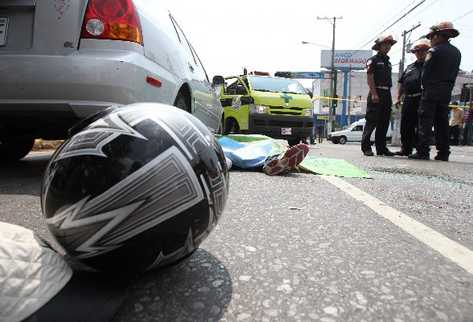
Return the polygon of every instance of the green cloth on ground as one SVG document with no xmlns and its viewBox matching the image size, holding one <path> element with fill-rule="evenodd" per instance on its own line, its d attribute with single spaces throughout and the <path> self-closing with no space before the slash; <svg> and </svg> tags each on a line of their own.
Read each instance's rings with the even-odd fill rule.
<svg viewBox="0 0 473 322">
<path fill-rule="evenodd" d="M 314 174 L 344 177 L 353 178 L 371 178 L 367 172 L 344 160 L 339 159 L 321 158 L 309 156 L 304 159 L 304 161 L 298 166 L 302 169 Z"/>
</svg>

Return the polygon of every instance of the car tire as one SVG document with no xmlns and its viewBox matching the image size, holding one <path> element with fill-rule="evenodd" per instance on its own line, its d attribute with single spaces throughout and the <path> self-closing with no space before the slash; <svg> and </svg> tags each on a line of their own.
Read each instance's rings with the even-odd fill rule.
<svg viewBox="0 0 473 322">
<path fill-rule="evenodd" d="M 339 143 L 343 145 L 346 144 L 347 140 L 348 139 L 344 136 L 340 137 L 338 141 L 339 141 Z"/>
<path fill-rule="evenodd" d="M 188 102 L 187 98 L 183 95 L 179 95 L 176 99 L 174 105 L 176 107 L 189 113 L 191 113 L 191 109 L 188 103 Z"/>
<path fill-rule="evenodd" d="M 24 157 L 30 152 L 33 147 L 34 143 L 34 139 L 2 139 L 0 145 L 0 162 L 12 162 L 20 160 Z"/>
<path fill-rule="evenodd" d="M 332 138 L 331 140 L 333 144 L 339 144 L 339 139 L 337 138 Z"/>
</svg>

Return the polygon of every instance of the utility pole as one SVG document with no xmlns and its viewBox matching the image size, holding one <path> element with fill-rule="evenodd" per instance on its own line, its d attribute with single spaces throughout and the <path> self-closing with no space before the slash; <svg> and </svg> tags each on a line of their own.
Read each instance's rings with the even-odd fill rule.
<svg viewBox="0 0 473 322">
<path fill-rule="evenodd" d="M 401 144 L 400 126 L 401 118 L 401 111 L 395 110 L 393 121 L 394 125 L 393 133 L 391 143 L 394 146 L 400 146 Z M 405 63 L 406 45 L 406 39 L 409 34 L 413 31 L 421 26 L 420 23 L 408 30 L 402 32 L 402 38 L 403 36 L 402 45 L 402 53 L 401 60 L 399 64 L 399 72 L 398 76 L 399 80 L 404 70 Z"/>
<path fill-rule="evenodd" d="M 330 90 L 331 96 L 329 112 L 329 120 L 327 128 L 328 133 L 332 132 L 334 117 L 336 114 L 336 102 L 338 102 L 333 99 L 336 97 L 337 81 L 337 72 L 335 69 L 335 51 L 336 29 L 336 24 L 337 20 L 343 19 L 343 17 L 332 17 L 317 17 L 317 20 L 327 20 L 331 22 L 333 29 L 332 34 L 332 41 L 331 64 L 331 83 Z"/>
<path fill-rule="evenodd" d="M 399 65 L 399 76 L 400 78 L 404 70 L 405 61 L 406 45 L 406 36 L 416 29 L 420 27 L 421 25 L 420 23 L 406 31 L 403 31 L 402 35 L 403 39 L 402 48 L 402 56 L 401 61 Z"/>
</svg>

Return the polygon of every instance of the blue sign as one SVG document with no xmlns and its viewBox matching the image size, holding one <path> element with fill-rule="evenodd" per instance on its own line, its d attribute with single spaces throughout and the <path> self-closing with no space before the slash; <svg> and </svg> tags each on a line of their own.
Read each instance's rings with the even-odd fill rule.
<svg viewBox="0 0 473 322">
<path fill-rule="evenodd" d="M 275 75 L 276 77 L 280 77 L 296 79 L 324 79 L 325 73 L 323 72 L 289 72 L 285 71 L 287 72 L 276 72 Z"/>
</svg>

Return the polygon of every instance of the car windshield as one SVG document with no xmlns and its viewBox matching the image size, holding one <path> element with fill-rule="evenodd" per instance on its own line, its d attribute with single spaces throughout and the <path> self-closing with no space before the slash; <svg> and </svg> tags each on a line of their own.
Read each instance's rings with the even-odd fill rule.
<svg viewBox="0 0 473 322">
<path fill-rule="evenodd" d="M 255 91 L 282 93 L 297 94 L 307 94 L 304 89 L 302 85 L 298 82 L 294 80 L 281 78 L 263 77 L 250 76 L 249 78 L 251 85 L 252 89 Z"/>
</svg>

